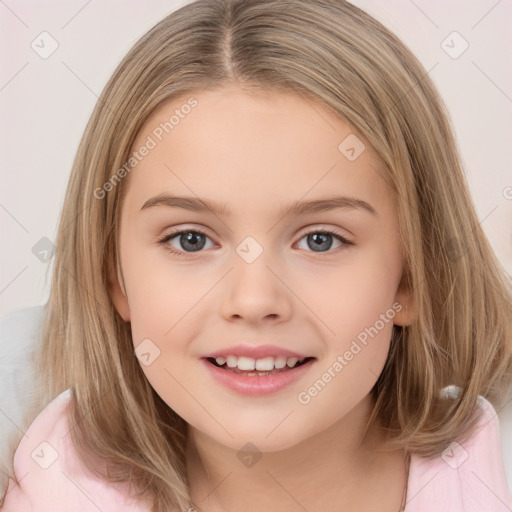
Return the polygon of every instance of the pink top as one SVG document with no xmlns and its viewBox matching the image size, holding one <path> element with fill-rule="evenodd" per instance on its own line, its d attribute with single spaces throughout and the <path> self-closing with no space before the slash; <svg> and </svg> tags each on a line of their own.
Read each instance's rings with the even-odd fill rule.
<svg viewBox="0 0 512 512">
<path fill-rule="evenodd" d="M 150 512 L 147 504 L 137 503 L 129 498 L 125 484 L 111 484 L 97 479 L 88 473 L 79 461 L 69 437 L 68 412 L 72 390 L 67 390 L 50 403 L 36 418 L 21 441 L 14 455 L 14 471 L 18 483 L 10 480 L 4 503 L 0 508 L 3 512 L 99 512 Z M 484 397 L 479 397 L 479 404 L 484 410 L 484 414 L 473 435 L 463 446 L 452 442 L 440 457 L 429 461 L 412 454 L 411 458 L 407 498 L 406 512 L 512 512 L 512 497 L 507 487 L 501 444 L 498 417 L 492 405 Z"/>
</svg>

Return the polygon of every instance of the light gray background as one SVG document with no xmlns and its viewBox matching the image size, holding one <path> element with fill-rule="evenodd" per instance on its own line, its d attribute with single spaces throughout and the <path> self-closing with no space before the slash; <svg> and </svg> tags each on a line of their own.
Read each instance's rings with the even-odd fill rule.
<svg viewBox="0 0 512 512">
<path fill-rule="evenodd" d="M 119 0 L 63 0 L 57 1 L 21 0 L 0 0 L 0 281 L 0 316 L 17 309 L 45 303 L 48 294 L 45 273 L 52 260 L 43 263 L 33 252 L 33 248 L 44 236 L 54 242 L 66 184 L 79 141 L 97 98 L 117 64 L 141 35 L 163 17 L 188 1 L 165 0 L 148 2 Z M 512 106 L 511 75 L 512 33 L 509 28 L 512 17 L 511 0 L 438 0 L 353 0 L 354 3 L 376 17 L 398 35 L 417 55 L 437 85 L 448 106 L 467 172 L 470 189 L 483 227 L 498 257 L 508 272 L 512 275 L 512 153 L 511 148 Z M 45 30 L 58 42 L 58 49 L 45 60 L 31 48 L 31 43 L 43 45 L 39 36 Z M 442 43 L 452 46 L 452 54 L 461 49 L 462 40 L 457 36 L 446 39 L 455 30 L 470 46 L 457 58 L 453 58 L 442 48 Z"/>
</svg>

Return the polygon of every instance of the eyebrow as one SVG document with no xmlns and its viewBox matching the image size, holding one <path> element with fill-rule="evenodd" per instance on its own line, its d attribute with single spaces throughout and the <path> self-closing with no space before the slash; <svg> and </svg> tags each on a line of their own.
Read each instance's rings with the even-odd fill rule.
<svg viewBox="0 0 512 512">
<path fill-rule="evenodd" d="M 357 198 L 344 196 L 333 196 L 322 199 L 318 199 L 309 201 L 295 201 L 281 209 L 279 213 L 281 217 L 288 215 L 293 215 L 298 216 L 338 209 L 350 210 L 355 209 L 366 211 L 377 217 L 379 217 L 374 207 L 365 201 Z M 209 213 L 220 216 L 231 216 L 232 212 L 227 205 L 213 201 L 190 196 L 177 196 L 165 194 L 162 194 L 149 198 L 142 206 L 141 211 L 158 206 L 172 207 L 185 209 L 191 211 Z"/>
</svg>

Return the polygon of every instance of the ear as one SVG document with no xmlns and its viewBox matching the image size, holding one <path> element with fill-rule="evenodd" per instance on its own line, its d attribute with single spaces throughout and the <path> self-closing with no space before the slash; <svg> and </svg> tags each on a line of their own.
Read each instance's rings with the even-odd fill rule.
<svg viewBox="0 0 512 512">
<path fill-rule="evenodd" d="M 397 307 L 395 308 L 395 315 L 393 321 L 394 325 L 405 326 L 410 325 L 415 319 L 417 315 L 417 309 L 413 297 L 411 288 L 405 275 L 403 274 L 395 296 L 395 303 L 397 303 Z"/>
<path fill-rule="evenodd" d="M 125 322 L 130 322 L 131 319 L 129 305 L 127 298 L 123 280 L 120 270 L 120 263 L 118 259 L 116 264 L 112 263 L 112 257 L 109 263 L 107 281 L 108 279 L 108 291 L 116 309 Z"/>
</svg>

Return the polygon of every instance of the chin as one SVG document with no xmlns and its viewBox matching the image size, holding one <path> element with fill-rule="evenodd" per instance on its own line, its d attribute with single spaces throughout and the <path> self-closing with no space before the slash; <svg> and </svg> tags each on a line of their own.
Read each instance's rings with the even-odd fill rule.
<svg viewBox="0 0 512 512">
<path fill-rule="evenodd" d="M 259 414 L 258 418 L 247 416 L 243 419 L 236 419 L 218 416 L 214 416 L 226 430 L 210 418 L 205 421 L 191 427 L 200 432 L 200 437 L 206 437 L 223 446 L 238 451 L 242 449 L 249 443 L 255 446 L 259 452 L 275 452 L 288 449 L 308 440 L 315 433 L 311 431 L 311 424 L 306 431 L 306 418 L 299 422 L 297 418 L 291 419 L 294 414 L 281 413 L 279 419 L 273 414 L 270 421 Z"/>
</svg>

